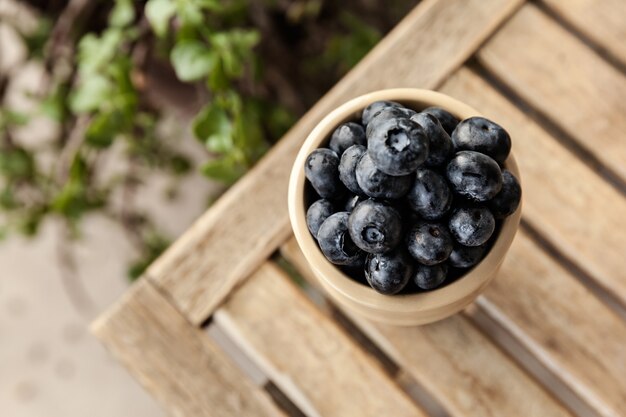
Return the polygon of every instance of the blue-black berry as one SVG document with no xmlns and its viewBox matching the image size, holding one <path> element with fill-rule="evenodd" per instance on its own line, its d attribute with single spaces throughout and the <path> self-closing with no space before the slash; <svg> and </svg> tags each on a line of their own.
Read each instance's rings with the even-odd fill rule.
<svg viewBox="0 0 626 417">
<path fill-rule="evenodd" d="M 339 165 L 339 158 L 335 152 L 329 149 L 323 148 L 319 148 L 310 153 L 307 158 L 305 164 L 305 175 L 319 196 L 323 198 L 331 198 L 338 197 L 344 192 L 344 188 L 339 179 L 338 167 Z"/>
<path fill-rule="evenodd" d="M 416 178 L 411 188 L 407 194 L 406 200 L 413 211 L 417 213 L 423 218 L 429 220 L 435 220 L 440 218 L 445 215 L 451 206 L 453 197 L 446 181 L 443 176 L 429 169 L 423 168 L 419 168 L 416 173 Z"/>
<path fill-rule="evenodd" d="M 521 188 L 515 176 L 508 170 L 502 170 L 503 184 L 500 192 L 493 197 L 488 203 L 488 205 L 495 218 L 500 219 L 504 218 L 513 214 L 519 205 L 521 198 Z"/>
<path fill-rule="evenodd" d="M 354 243 L 351 239 L 348 230 L 348 220 L 349 214 L 346 212 L 339 212 L 330 216 L 323 222 L 318 231 L 317 237 L 320 248 L 327 259 L 334 264 L 349 266 L 359 266 L 363 264 L 365 254 Z"/>
<path fill-rule="evenodd" d="M 392 176 L 384 173 L 377 168 L 368 152 L 362 156 L 357 165 L 356 172 L 356 177 L 358 185 L 363 191 L 367 195 L 374 198 L 391 199 L 396 199 L 405 195 L 412 185 L 413 175 L 397 176 Z"/>
<path fill-rule="evenodd" d="M 396 247 L 401 240 L 402 236 L 402 220 L 398 211 L 389 205 L 378 201 L 371 200 L 367 200 L 357 205 L 350 215 L 348 225 L 348 229 L 353 242 L 361 249 L 370 253 L 382 253 L 387 252 Z"/>
<path fill-rule="evenodd" d="M 450 135 L 452 134 L 459 122 L 457 118 L 449 112 L 439 107 L 429 107 L 421 111 L 424 113 L 430 114 L 436 117 L 439 121 L 446 132 Z"/>
<path fill-rule="evenodd" d="M 396 176 L 406 175 L 413 172 L 428 158 L 428 139 L 423 128 L 418 124 L 408 119 L 402 118 L 395 118 L 376 123 L 370 131 L 368 127 L 368 152 L 377 168 L 386 174 Z"/>
<path fill-rule="evenodd" d="M 403 249 L 398 249 L 391 252 L 380 254 L 372 254 L 367 257 L 365 269 L 365 276 L 367 281 L 373 289 L 382 294 L 391 295 L 398 293 L 405 287 L 411 278 L 413 270 L 413 262 L 408 254 Z"/>
<path fill-rule="evenodd" d="M 323 222 L 334 213 L 334 206 L 329 200 L 321 199 L 314 202 L 308 209 L 306 215 L 306 220 L 308 228 L 312 235 L 316 238 L 320 227 Z"/>
<path fill-rule="evenodd" d="M 446 263 L 442 263 L 430 266 L 417 263 L 415 266 L 413 277 L 414 284 L 419 288 L 425 290 L 431 290 L 440 286 L 446 279 L 448 271 L 448 267 Z"/>
<path fill-rule="evenodd" d="M 365 129 L 360 124 L 352 122 L 348 122 L 342 124 L 336 128 L 331 137 L 329 147 L 340 156 L 344 153 L 345 150 L 354 145 L 366 145 Z"/>
<path fill-rule="evenodd" d="M 482 259 L 486 252 L 487 245 L 475 246 L 473 247 L 456 244 L 453 249 L 448 259 L 450 266 L 457 268 L 468 268 L 474 266 Z"/>
<path fill-rule="evenodd" d="M 480 246 L 487 242 L 492 235 L 495 229 L 495 220 L 491 212 L 485 207 L 462 207 L 454 210 L 449 220 L 449 227 L 450 231 L 458 243 L 467 246 Z"/>
<path fill-rule="evenodd" d="M 502 176 L 500 168 L 496 162 L 490 157 L 478 152 L 470 151 L 462 151 L 457 153 L 453 159 L 448 163 L 446 171 L 447 178 L 452 187 L 453 191 L 466 198 L 473 201 L 482 202 L 492 199 L 500 190 L 502 186 Z"/>
<path fill-rule="evenodd" d="M 429 142 L 429 153 L 424 165 L 428 167 L 437 167 L 442 165 L 448 161 L 451 157 L 453 152 L 453 146 L 452 141 L 449 135 L 444 129 L 436 117 L 428 113 L 417 113 L 409 119 L 419 124 L 424 130 Z"/>
<path fill-rule="evenodd" d="M 466 150 L 480 152 L 489 156 L 500 164 L 504 163 L 510 152 L 511 148 L 511 142 L 510 137 L 506 130 L 499 125 L 483 117 L 473 117 L 460 122 L 452 134 L 452 139 L 456 152 Z"/>
<path fill-rule="evenodd" d="M 365 146 L 359 145 L 353 145 L 346 150 L 341 157 L 338 169 L 341 182 L 352 192 L 356 194 L 362 194 L 364 193 L 358 184 L 356 177 L 356 167 L 361 158 L 366 152 Z"/>
<path fill-rule="evenodd" d="M 367 106 L 363 111 L 362 116 L 362 122 L 363 126 L 367 126 L 373 116 L 378 113 L 382 110 L 389 107 L 394 107 L 399 108 L 404 107 L 400 104 L 392 101 L 376 101 Z"/>
<path fill-rule="evenodd" d="M 442 224 L 434 223 L 418 222 L 410 228 L 406 235 L 406 242 L 407 248 L 411 256 L 419 262 L 425 265 L 434 265 L 442 262 L 446 260 L 452 251 L 454 242 L 452 237 L 446 226 Z"/>
</svg>

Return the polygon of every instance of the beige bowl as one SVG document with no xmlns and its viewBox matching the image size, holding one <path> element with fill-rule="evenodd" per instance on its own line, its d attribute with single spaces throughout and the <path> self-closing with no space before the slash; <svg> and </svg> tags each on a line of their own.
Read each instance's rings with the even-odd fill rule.
<svg viewBox="0 0 626 417">
<path fill-rule="evenodd" d="M 376 91 L 354 99 L 340 106 L 325 117 L 312 131 L 302 146 L 296 159 L 291 174 L 288 195 L 290 221 L 298 243 L 319 282 L 335 301 L 352 312 L 369 319 L 388 324 L 401 325 L 420 325 L 443 319 L 456 313 L 471 303 L 485 288 L 496 275 L 517 231 L 521 214 L 521 205 L 513 215 L 505 219 L 496 241 L 487 255 L 479 264 L 455 281 L 436 290 L 414 294 L 389 296 L 380 294 L 369 287 L 354 281 L 326 259 L 308 230 L 306 222 L 304 163 L 309 153 L 320 146 L 326 145 L 334 129 L 341 123 L 356 119 L 362 110 L 372 102 L 380 100 L 396 101 L 416 110 L 432 106 L 438 106 L 446 109 L 461 119 L 481 115 L 468 105 L 440 93 L 422 89 L 401 88 Z M 514 158 L 511 154 L 504 165 L 519 179 L 519 172 Z"/>
</svg>

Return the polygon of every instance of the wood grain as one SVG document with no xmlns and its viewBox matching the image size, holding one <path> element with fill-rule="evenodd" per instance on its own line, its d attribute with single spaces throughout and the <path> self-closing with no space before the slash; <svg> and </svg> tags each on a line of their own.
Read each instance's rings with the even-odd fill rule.
<svg viewBox="0 0 626 417">
<path fill-rule="evenodd" d="M 448 319 L 430 325 L 411 327 L 399 327 L 375 324 L 352 316 L 353 321 L 387 353 L 406 372 L 418 381 L 446 410 L 450 415 L 459 417 L 511 415 L 566 416 L 571 415 L 509 358 L 497 348 L 463 316 L 455 315 Z M 295 240 L 291 239 L 281 247 L 281 251 L 312 284 L 316 280 Z"/>
<path fill-rule="evenodd" d="M 308 112 L 249 174 L 236 184 L 169 249 L 147 270 L 147 277 L 169 294 L 183 313 L 193 322 L 198 324 L 204 321 L 234 287 L 257 268 L 289 234 L 286 198 L 288 175 L 299 146 L 318 121 L 337 105 L 360 94 L 382 88 L 404 86 L 434 88 L 473 53 L 498 25 L 517 9 L 524 0 L 425 0 L 412 12 L 353 70 Z"/>
<path fill-rule="evenodd" d="M 624 260 L 624 249 L 626 245 L 626 199 L 547 133 L 491 87 L 487 82 L 469 70 L 461 69 L 443 86 L 442 91 L 468 103 L 484 114 L 506 127 L 512 138 L 514 151 L 520 168 L 524 199 L 523 218 L 541 232 L 542 236 L 584 270 L 602 287 L 612 294 L 626 306 L 626 271 Z"/>
<path fill-rule="evenodd" d="M 213 343 L 205 333 L 191 324 L 174 308 L 163 297 L 148 281 L 141 280 L 129 290 L 123 300 L 114 308 L 92 325 L 92 331 L 158 401 L 174 416 L 197 417 L 201 416 L 224 417 L 255 416 L 263 417 L 283 416 L 266 393 L 248 381 L 245 375 L 231 363 L 229 358 Z"/>
<path fill-rule="evenodd" d="M 424 416 L 423 412 L 392 381 L 383 371 L 381 367 L 353 341 L 331 320 L 317 309 L 289 280 L 285 273 L 269 261 L 262 266 L 250 278 L 214 315 L 214 320 L 242 344 L 247 351 L 263 365 L 270 378 L 306 413 L 322 416 Z"/>
<path fill-rule="evenodd" d="M 602 415 L 615 417 L 626 415 L 626 323 L 543 251 L 523 232 L 517 237 L 503 265 L 499 276 L 477 303 L 492 317 L 505 327 L 549 369 L 558 376 Z"/>
<path fill-rule="evenodd" d="M 533 5 L 525 5 L 478 53 L 479 61 L 512 88 L 524 99 L 545 114 L 555 123 L 578 141 L 578 143 L 626 181 L 626 148 L 624 140 L 626 129 L 626 99 L 626 76 L 611 66 Z M 622 24 L 626 19 L 623 15 Z"/>
<path fill-rule="evenodd" d="M 626 3 L 622 0 L 541 0 L 545 5 L 579 31 L 599 45 L 620 61 L 624 65 L 626 65 Z"/>
</svg>

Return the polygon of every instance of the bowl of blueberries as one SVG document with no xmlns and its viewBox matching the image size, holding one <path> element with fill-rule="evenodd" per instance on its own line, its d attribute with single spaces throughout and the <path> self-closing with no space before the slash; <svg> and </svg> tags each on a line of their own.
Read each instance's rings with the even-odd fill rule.
<svg viewBox="0 0 626 417">
<path fill-rule="evenodd" d="M 521 214 L 521 191 L 519 171 L 511 151 L 511 138 L 503 127 L 481 115 L 468 105 L 438 92 L 408 88 L 379 90 L 356 98 L 331 111 L 312 131 L 299 151 L 290 178 L 288 197 L 290 221 L 297 241 L 312 270 L 322 286 L 336 302 L 355 314 L 375 321 L 397 325 L 420 325 L 443 319 L 456 313 L 471 303 L 496 275 L 517 231 Z"/>
</svg>

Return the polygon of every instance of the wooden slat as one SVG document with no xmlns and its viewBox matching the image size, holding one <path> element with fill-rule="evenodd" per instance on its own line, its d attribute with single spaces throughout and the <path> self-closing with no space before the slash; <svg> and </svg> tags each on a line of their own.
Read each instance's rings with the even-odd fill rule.
<svg viewBox="0 0 626 417">
<path fill-rule="evenodd" d="M 523 217 L 551 243 L 591 276 L 600 285 L 626 305 L 626 269 L 624 265 L 624 249 L 626 245 L 626 199 L 617 191 L 561 145 L 544 130 L 523 114 L 482 79 L 468 69 L 461 69 L 443 86 L 442 91 L 466 102 L 507 128 L 512 136 L 513 146 L 520 170 L 524 197 Z"/>
<path fill-rule="evenodd" d="M 505 327 L 547 367 L 558 376 L 603 416 L 626 416 L 626 323 L 529 239 L 527 233 L 519 233 L 503 265 L 499 276 L 487 290 L 484 297 L 479 299 L 479 304 L 492 317 Z"/>
<path fill-rule="evenodd" d="M 423 412 L 406 395 L 383 371 L 381 367 L 354 342 L 331 320 L 317 309 L 294 285 L 280 268 L 269 262 L 262 266 L 214 315 L 215 322 L 240 342 L 257 361 L 265 366 L 265 370 L 276 385 L 291 396 L 292 400 L 308 414 L 323 416 L 424 416 Z"/>
<path fill-rule="evenodd" d="M 233 187 L 180 239 L 158 260 L 148 269 L 147 276 L 169 294 L 182 312 L 194 323 L 201 323 L 240 281 L 251 273 L 289 234 L 286 196 L 289 171 L 299 146 L 317 122 L 337 105 L 357 95 L 380 88 L 405 86 L 433 88 L 444 79 L 473 52 L 495 29 L 498 25 L 519 7 L 523 0 L 425 0 L 386 37 L 367 57 L 306 114 L 253 170 Z"/>
<path fill-rule="evenodd" d="M 515 90 L 520 96 L 549 117 L 555 123 L 578 141 L 578 143 L 626 181 L 626 147 L 623 142 L 626 129 L 626 76 L 611 66 L 534 6 L 527 4 L 478 52 L 479 61 Z M 622 22 L 626 21 L 623 15 Z"/>
<path fill-rule="evenodd" d="M 626 65 L 626 2 L 622 0 L 542 0 L 551 10 L 579 31 L 609 52 L 624 65 Z"/>
<path fill-rule="evenodd" d="M 266 393 L 251 383 L 220 349 L 216 347 L 205 333 L 191 324 L 174 308 L 167 302 L 150 283 L 142 279 L 126 295 L 123 301 L 92 325 L 92 331 L 144 386 L 173 416 L 187 416 L 191 417 L 206 416 L 216 417 L 263 416 L 283 416 Z"/>
<path fill-rule="evenodd" d="M 456 315 L 448 319 L 431 325 L 408 328 L 376 324 L 351 316 L 361 329 L 369 336 L 409 374 L 437 399 L 450 415 L 459 417 L 512 415 L 565 416 L 571 415 L 509 358 L 497 348 L 463 316 Z M 311 282 L 315 280 L 310 269 L 295 240 L 291 240 L 281 247 L 281 251 Z"/>
</svg>

